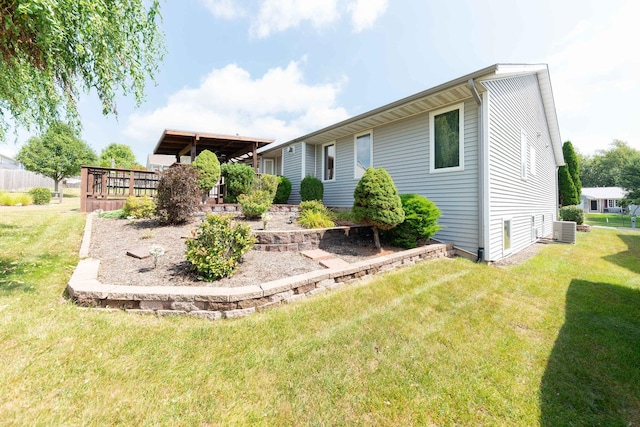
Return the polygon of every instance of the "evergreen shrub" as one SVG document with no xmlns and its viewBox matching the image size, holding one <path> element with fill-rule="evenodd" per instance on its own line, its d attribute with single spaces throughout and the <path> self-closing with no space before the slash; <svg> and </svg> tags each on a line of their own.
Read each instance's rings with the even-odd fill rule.
<svg viewBox="0 0 640 427">
<path fill-rule="evenodd" d="M 317 200 L 322 201 L 324 189 L 323 184 L 319 179 L 308 174 L 301 182 L 300 187 L 300 195 L 302 201 Z"/>
<path fill-rule="evenodd" d="M 242 194 L 238 195 L 237 200 L 241 208 L 243 215 L 248 219 L 253 219 L 260 218 L 262 214 L 268 211 L 271 205 L 272 197 L 269 191 L 265 190 L 253 190 L 247 194 Z"/>
<path fill-rule="evenodd" d="M 186 239 L 186 249 L 185 257 L 197 274 L 199 280 L 211 281 L 231 276 L 236 270 L 243 255 L 252 248 L 256 241 L 249 226 L 245 224 L 234 223 L 231 215 L 221 215 L 207 214 L 204 221 L 195 232 L 194 237 Z"/>
<path fill-rule="evenodd" d="M 225 180 L 226 190 L 225 203 L 237 203 L 237 197 L 241 194 L 248 194 L 252 187 L 256 175 L 254 170 L 251 166 L 241 163 L 226 163 L 221 166 L 221 173 Z"/>
<path fill-rule="evenodd" d="M 198 210 L 200 199 L 198 184 L 198 171 L 189 165 L 176 163 L 162 173 L 157 188 L 157 207 L 156 212 L 161 222 L 168 224 L 180 224 L 186 222 L 194 212 Z"/>
<path fill-rule="evenodd" d="M 405 215 L 404 221 L 393 228 L 382 233 L 384 240 L 395 246 L 406 248 L 413 248 L 426 243 L 440 228 L 437 221 L 441 213 L 437 206 L 430 200 L 422 196 L 415 194 L 402 194 L 400 197 Z"/>
<path fill-rule="evenodd" d="M 283 176 L 280 176 L 278 185 L 274 199 L 274 203 L 279 204 L 284 204 L 288 203 L 288 200 L 292 190 L 291 181 L 287 178 Z"/>
<path fill-rule="evenodd" d="M 209 192 L 219 181 L 221 173 L 220 163 L 216 155 L 208 150 L 203 150 L 197 157 L 191 165 L 198 171 L 198 188 L 203 192 L 203 201 L 205 200 Z"/>
<path fill-rule="evenodd" d="M 45 205 L 50 203 L 51 197 L 51 193 L 49 189 L 40 187 L 41 188 L 34 188 L 29 191 L 29 193 L 33 199 L 33 203 L 37 205 Z"/>
</svg>

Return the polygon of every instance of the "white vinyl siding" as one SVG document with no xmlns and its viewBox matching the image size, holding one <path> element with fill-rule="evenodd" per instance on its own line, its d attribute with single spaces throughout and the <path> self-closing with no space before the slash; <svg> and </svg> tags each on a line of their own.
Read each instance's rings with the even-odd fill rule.
<svg viewBox="0 0 640 427">
<path fill-rule="evenodd" d="M 527 135 L 525 131 L 521 130 L 520 142 L 521 148 L 520 146 L 521 152 L 521 179 L 527 179 L 528 169 L 528 159 L 527 161 L 528 152 Z"/>
<path fill-rule="evenodd" d="M 530 171 L 531 175 L 535 176 L 536 174 L 536 152 L 535 148 L 532 144 L 530 147 L 529 162 L 530 160 Z"/>
<path fill-rule="evenodd" d="M 487 134 L 489 155 L 489 220 L 490 238 L 489 247 L 485 248 L 487 260 L 497 260 L 507 255 L 503 248 L 503 218 L 511 218 L 511 251 L 516 252 L 531 244 L 531 215 L 535 217 L 535 227 L 539 236 L 545 236 L 551 233 L 551 221 L 544 221 L 543 216 L 553 218 L 556 211 L 557 188 L 555 179 L 556 165 L 538 83 L 536 75 L 532 75 L 484 81 L 482 83 L 489 91 L 488 101 L 489 115 Z M 529 173 L 526 180 L 522 180 L 522 140 L 523 131 L 528 136 L 527 141 L 532 150 L 527 148 L 527 153 L 533 153 L 534 159 L 529 159 L 530 163 L 535 165 L 535 174 Z"/>
<path fill-rule="evenodd" d="M 295 204 L 300 202 L 300 184 L 301 180 L 300 178 L 302 170 L 302 143 L 298 142 L 299 143 L 294 143 L 282 149 L 282 175 L 286 177 L 291 181 L 292 189 L 289 199 L 289 203 Z"/>
<path fill-rule="evenodd" d="M 354 136 L 354 179 L 360 179 L 365 173 L 366 169 L 373 166 L 373 133 L 371 130 L 366 132 L 361 133 Z"/>
</svg>

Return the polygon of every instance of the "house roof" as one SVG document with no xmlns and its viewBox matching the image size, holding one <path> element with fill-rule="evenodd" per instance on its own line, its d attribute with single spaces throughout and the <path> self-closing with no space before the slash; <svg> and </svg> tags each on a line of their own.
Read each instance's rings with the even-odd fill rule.
<svg viewBox="0 0 640 427">
<path fill-rule="evenodd" d="M 173 130 L 165 129 L 158 142 L 152 154 L 181 155 L 189 155 L 192 144 L 196 147 L 196 156 L 204 150 L 208 150 L 216 154 L 220 160 L 229 160 L 240 157 L 252 152 L 254 147 L 259 148 L 274 142 L 270 139 L 250 137 L 225 135 L 200 132 Z"/>
<path fill-rule="evenodd" d="M 588 199 L 621 199 L 626 196 L 626 192 L 623 188 L 617 187 L 589 187 L 587 188 L 582 188 L 581 196 Z"/>
<path fill-rule="evenodd" d="M 536 74 L 541 88 L 542 100 L 548 125 L 555 158 L 558 165 L 564 165 L 561 139 L 547 64 L 496 64 L 426 90 L 345 120 L 289 141 L 285 141 L 262 148 L 257 152 L 264 153 L 294 143 L 302 141 L 313 144 L 328 142 L 334 140 L 441 107 L 474 96 L 468 84 L 470 78 L 479 83 L 485 80 L 519 75 Z M 480 85 L 475 85 L 480 92 L 486 90 Z"/>
</svg>

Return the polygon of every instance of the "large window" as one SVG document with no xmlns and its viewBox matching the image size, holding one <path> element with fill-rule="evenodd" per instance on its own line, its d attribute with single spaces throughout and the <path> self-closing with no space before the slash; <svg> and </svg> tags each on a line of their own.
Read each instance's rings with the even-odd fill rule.
<svg viewBox="0 0 640 427">
<path fill-rule="evenodd" d="M 323 145 L 323 181 L 330 181 L 335 179 L 335 168 L 336 148 L 335 143 L 331 143 Z"/>
<path fill-rule="evenodd" d="M 356 135 L 354 139 L 354 179 L 360 179 L 366 170 L 366 169 L 373 166 L 372 157 L 373 150 L 372 147 L 372 131 Z"/>
<path fill-rule="evenodd" d="M 461 103 L 435 111 L 430 114 L 430 172 L 439 172 L 463 170 L 464 154 L 464 104 Z"/>
</svg>

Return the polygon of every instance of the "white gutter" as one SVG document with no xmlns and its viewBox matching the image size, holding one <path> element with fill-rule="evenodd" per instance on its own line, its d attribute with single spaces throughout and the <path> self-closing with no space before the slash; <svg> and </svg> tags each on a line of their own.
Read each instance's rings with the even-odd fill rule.
<svg viewBox="0 0 640 427">
<path fill-rule="evenodd" d="M 485 220 L 484 216 L 485 212 L 485 187 L 484 148 L 483 112 L 483 106 L 482 99 L 479 94 L 475 85 L 474 81 L 471 77 L 467 83 L 478 106 L 478 129 L 477 133 L 478 155 L 477 161 L 478 173 L 478 246 L 477 261 L 482 263 L 485 259 L 485 250 L 484 246 L 485 238 Z"/>
</svg>

